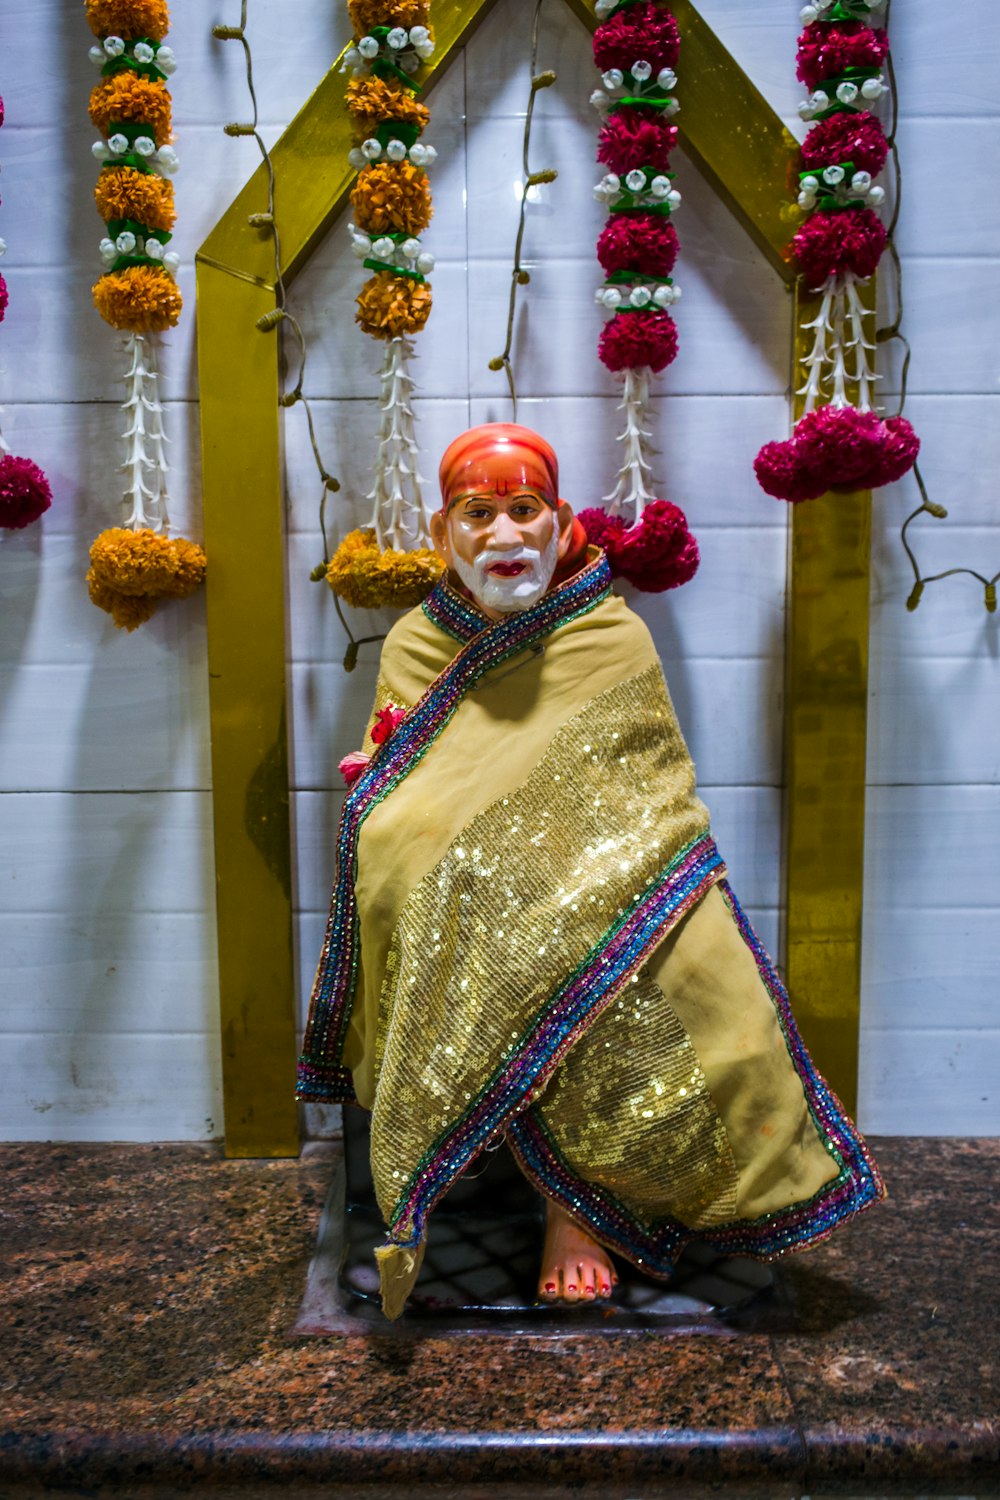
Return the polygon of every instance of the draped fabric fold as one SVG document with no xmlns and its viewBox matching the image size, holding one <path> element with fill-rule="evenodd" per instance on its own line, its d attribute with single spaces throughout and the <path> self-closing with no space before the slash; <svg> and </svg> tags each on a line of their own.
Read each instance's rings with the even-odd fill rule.
<svg viewBox="0 0 1000 1500">
<path fill-rule="evenodd" d="M 651 640 L 641 621 L 611 591 L 606 561 L 598 555 L 529 610 L 492 623 L 445 581 L 392 630 L 384 647 L 376 705 L 408 709 L 346 798 L 338 839 L 338 867 L 299 1073 L 300 1098 L 357 1102 L 372 1111 L 372 1173 L 389 1236 L 378 1256 L 385 1311 L 395 1317 L 416 1280 L 432 1208 L 486 1146 L 506 1137 L 526 1174 L 605 1244 L 655 1275 L 668 1275 L 680 1244 L 694 1232 L 728 1248 L 769 1257 L 818 1238 L 884 1191 L 866 1147 L 807 1059 L 775 973 L 731 895 Z"/>
</svg>

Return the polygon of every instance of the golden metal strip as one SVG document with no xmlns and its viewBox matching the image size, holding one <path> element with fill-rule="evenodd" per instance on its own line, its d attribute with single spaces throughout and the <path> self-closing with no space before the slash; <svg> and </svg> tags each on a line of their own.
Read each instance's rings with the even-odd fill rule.
<svg viewBox="0 0 1000 1500">
<path fill-rule="evenodd" d="M 351 123 L 345 104 L 346 78 L 339 72 L 339 57 L 270 151 L 276 178 L 275 220 L 279 234 L 285 280 L 290 283 L 324 237 L 330 225 L 344 207 L 356 175 L 346 159 L 353 142 Z M 269 231 L 249 225 L 248 216 L 267 207 L 267 173 L 263 162 L 226 210 L 201 247 L 198 256 L 261 283 L 274 283 L 273 249 Z M 433 12 L 437 52 L 422 77 L 423 91 L 428 94 L 496 0 L 435 0 Z"/>
<path fill-rule="evenodd" d="M 282 519 L 276 334 L 258 331 L 255 318 L 274 307 L 273 293 L 203 262 L 197 268 L 198 336 L 206 549 L 210 562 L 206 589 L 226 1153 L 233 1156 L 274 1156 L 298 1154 L 297 1110 L 293 1097 L 296 1049 L 292 944 Z"/>
<path fill-rule="evenodd" d="M 788 585 L 785 728 L 786 750 L 786 973 L 795 1013 L 816 1063 L 851 1112 L 856 1109 L 859 1032 L 870 582 L 871 491 L 829 495 L 792 507 Z M 797 388 L 805 379 L 801 362 L 813 339 L 802 325 L 817 315 L 820 298 L 799 290 L 796 295 L 794 368 Z M 866 337 L 873 337 L 874 278 L 865 290 Z M 795 415 L 801 414 L 802 400 L 796 397 Z"/>
<path fill-rule="evenodd" d="M 679 23 L 682 39 L 678 94 L 682 108 L 675 119 L 685 151 L 787 285 L 794 283 L 795 273 L 783 253 L 793 231 L 786 208 L 793 195 L 789 176 L 798 143 L 689 0 L 669 0 L 669 7 Z M 598 25 L 592 8 L 585 0 L 566 0 L 572 10 L 592 33 Z"/>
<path fill-rule="evenodd" d="M 219 963 L 226 1149 L 233 1156 L 296 1155 L 299 1144 L 294 1088 L 296 1029 L 291 931 L 291 892 L 281 471 L 277 334 L 258 331 L 255 319 L 275 306 L 271 235 L 248 224 L 248 216 L 267 207 L 267 176 L 262 165 L 226 210 L 197 255 L 198 343 L 206 545 L 210 561 L 207 596 Z M 286 282 L 290 284 L 344 204 L 354 176 L 346 161 L 352 135 L 345 104 L 345 83 L 335 64 L 271 151 L 277 179 L 275 211 Z M 437 54 L 426 80 L 430 87 L 496 0 L 435 0 Z"/>
</svg>

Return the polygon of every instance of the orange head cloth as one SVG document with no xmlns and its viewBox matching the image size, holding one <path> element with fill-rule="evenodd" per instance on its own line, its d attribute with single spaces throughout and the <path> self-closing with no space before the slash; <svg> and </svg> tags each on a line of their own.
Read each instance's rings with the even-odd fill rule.
<svg viewBox="0 0 1000 1500">
<path fill-rule="evenodd" d="M 451 443 L 442 458 L 439 473 L 442 496 L 442 510 L 446 513 L 454 501 L 466 494 L 487 489 L 505 495 L 515 486 L 528 486 L 540 493 L 549 505 L 555 508 L 558 503 L 558 464 L 554 451 L 540 435 L 525 427 L 506 423 L 490 423 L 469 429 Z"/>
<path fill-rule="evenodd" d="M 537 432 L 517 424 L 491 423 L 469 429 L 451 443 L 442 458 L 439 471 L 442 500 L 441 510 L 445 515 L 454 501 L 467 493 L 490 489 L 506 495 L 514 485 L 526 485 L 540 493 L 553 509 L 567 503 L 558 497 L 558 463 L 554 450 Z M 552 586 L 560 584 L 577 572 L 587 562 L 587 537 L 581 522 L 574 518 L 567 548 L 556 569 Z"/>
</svg>

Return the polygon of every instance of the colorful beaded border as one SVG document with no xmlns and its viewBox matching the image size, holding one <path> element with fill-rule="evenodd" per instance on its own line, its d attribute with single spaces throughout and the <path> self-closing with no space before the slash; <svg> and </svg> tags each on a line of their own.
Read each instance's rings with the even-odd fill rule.
<svg viewBox="0 0 1000 1500">
<path fill-rule="evenodd" d="M 774 1004 L 792 1062 L 804 1084 L 807 1103 L 817 1129 L 841 1172 L 808 1200 L 751 1220 L 736 1221 L 724 1228 L 694 1231 L 668 1215 L 648 1227 L 636 1219 L 611 1192 L 576 1176 L 563 1159 L 538 1113 L 532 1109 L 513 1123 L 508 1132 L 508 1142 L 527 1176 L 541 1191 L 579 1219 L 607 1246 L 653 1277 L 669 1278 L 681 1247 L 694 1236 L 719 1252 L 768 1261 L 824 1240 L 841 1223 L 885 1196 L 884 1184 L 863 1138 L 854 1130 L 839 1101 L 816 1070 L 798 1032 L 784 987 L 764 949 L 726 880 L 718 884 Z"/>
<path fill-rule="evenodd" d="M 469 641 L 485 627 L 487 620 L 475 605 L 463 598 L 448 582 L 446 576 L 442 576 L 422 603 L 423 612 L 431 623 L 448 635 L 463 643 Z"/>
<path fill-rule="evenodd" d="M 566 1052 L 624 987 L 674 925 L 726 871 L 713 839 L 706 832 L 687 845 L 601 938 L 566 982 L 555 992 L 542 1015 L 516 1043 L 458 1123 L 443 1134 L 426 1153 L 406 1185 L 391 1219 L 388 1244 L 412 1246 L 422 1241 L 426 1219 L 435 1204 L 487 1144 L 510 1128 L 512 1119 L 541 1094 Z"/>
<path fill-rule="evenodd" d="M 610 570 L 603 554 L 529 609 L 491 624 L 470 640 L 433 682 L 351 788 L 344 802 L 337 839 L 337 868 L 325 938 L 311 1000 L 304 1050 L 298 1066 L 297 1098 L 342 1103 L 355 1097 L 349 1076 L 340 1064 L 355 985 L 358 959 L 359 927 L 354 888 L 357 841 L 364 819 L 422 759 L 456 711 L 464 696 L 488 671 L 529 648 L 542 637 L 596 607 L 610 592 Z"/>
</svg>

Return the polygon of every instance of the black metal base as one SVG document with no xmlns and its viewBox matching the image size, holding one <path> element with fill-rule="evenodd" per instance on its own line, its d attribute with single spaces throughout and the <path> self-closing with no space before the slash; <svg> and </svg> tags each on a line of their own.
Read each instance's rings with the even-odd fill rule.
<svg viewBox="0 0 1000 1500">
<path fill-rule="evenodd" d="M 668 1284 L 647 1280 L 625 1262 L 619 1262 L 620 1281 L 611 1300 L 572 1306 L 539 1303 L 536 1298 L 538 1266 L 544 1226 L 543 1203 L 506 1148 L 489 1153 L 455 1185 L 434 1211 L 424 1263 L 403 1317 L 409 1324 L 430 1321 L 460 1329 L 488 1325 L 613 1330 L 716 1320 L 753 1322 L 764 1308 L 775 1311 L 775 1274 L 771 1266 L 746 1259 L 723 1257 L 696 1242 L 686 1247 Z M 385 1227 L 374 1200 L 369 1161 L 369 1118 L 363 1110 L 344 1108 L 345 1175 L 341 1182 L 343 1226 L 338 1242 L 339 1268 L 337 1279 L 342 1311 L 354 1319 L 386 1327 L 380 1308 L 375 1248 L 385 1240 Z"/>
</svg>

